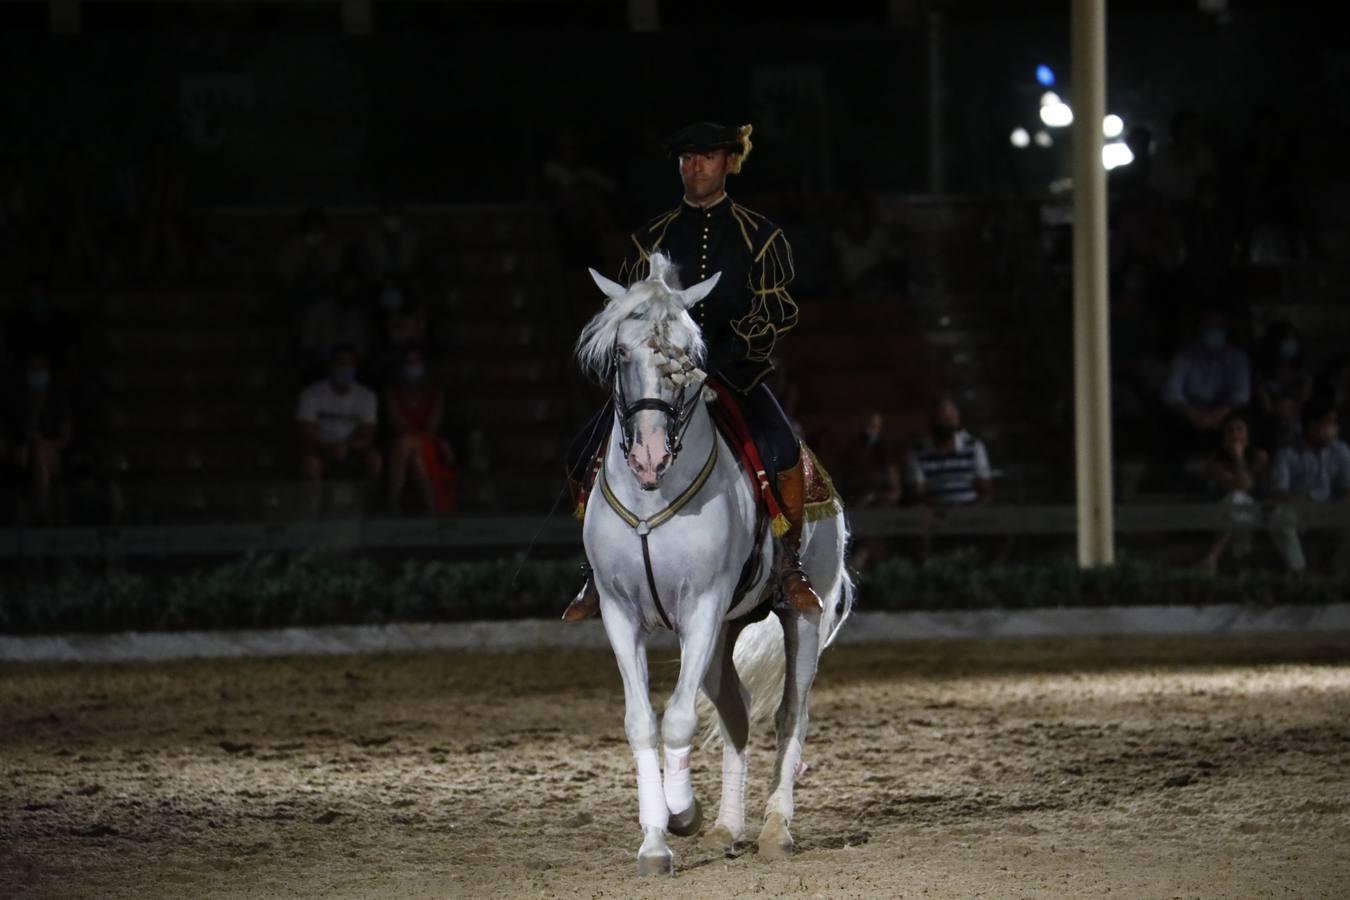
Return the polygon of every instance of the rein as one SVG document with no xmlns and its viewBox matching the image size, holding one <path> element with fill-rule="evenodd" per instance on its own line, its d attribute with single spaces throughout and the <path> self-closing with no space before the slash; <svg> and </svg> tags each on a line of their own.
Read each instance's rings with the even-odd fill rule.
<svg viewBox="0 0 1350 900">
<path fill-rule="evenodd" d="M 610 507 L 640 538 L 648 586 L 662 622 L 668 630 L 674 630 L 661 601 L 656 585 L 651 562 L 648 539 L 649 532 L 675 517 L 702 490 L 715 468 L 718 455 L 718 439 L 714 432 L 710 454 L 702 469 L 687 488 L 664 509 L 646 519 L 642 519 L 626 508 L 613 492 L 608 484 L 602 467 L 597 476 L 602 496 Z"/>
</svg>

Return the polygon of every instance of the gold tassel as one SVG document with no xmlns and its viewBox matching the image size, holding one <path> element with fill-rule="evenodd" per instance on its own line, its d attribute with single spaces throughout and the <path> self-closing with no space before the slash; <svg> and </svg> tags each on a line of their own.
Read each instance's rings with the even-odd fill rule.
<svg viewBox="0 0 1350 900">
<path fill-rule="evenodd" d="M 791 526 L 789 521 L 784 515 L 780 513 L 772 520 L 771 529 L 774 537 L 781 537 L 789 531 Z"/>
<path fill-rule="evenodd" d="M 578 501 L 574 509 L 573 516 L 576 520 L 584 522 L 586 507 L 585 503 Z"/>
<path fill-rule="evenodd" d="M 750 153 L 753 147 L 750 137 L 754 127 L 748 123 L 737 129 L 737 137 L 742 147 L 741 152 L 733 156 L 728 170 L 733 174 L 739 174 L 745 159 Z"/>
</svg>

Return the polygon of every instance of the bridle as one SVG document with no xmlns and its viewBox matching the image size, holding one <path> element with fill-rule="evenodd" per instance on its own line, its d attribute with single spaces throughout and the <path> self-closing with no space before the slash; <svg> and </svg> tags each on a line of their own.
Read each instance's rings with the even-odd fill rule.
<svg viewBox="0 0 1350 900">
<path fill-rule="evenodd" d="M 619 370 L 616 363 L 613 390 L 616 416 L 620 426 L 620 446 L 625 456 L 630 455 L 633 444 L 633 428 L 632 419 L 639 411 L 650 410 L 664 414 L 666 420 L 665 437 L 666 451 L 670 454 L 672 464 L 681 451 L 683 439 L 702 395 L 702 380 L 682 380 L 674 383 L 679 387 L 672 403 L 657 397 L 640 398 L 630 404 L 625 395 Z M 651 340 L 654 348 L 669 356 L 670 344 L 654 336 Z M 612 357 L 617 360 L 618 344 L 617 336 Z M 670 375 L 666 375 L 666 380 L 671 380 Z"/>
</svg>

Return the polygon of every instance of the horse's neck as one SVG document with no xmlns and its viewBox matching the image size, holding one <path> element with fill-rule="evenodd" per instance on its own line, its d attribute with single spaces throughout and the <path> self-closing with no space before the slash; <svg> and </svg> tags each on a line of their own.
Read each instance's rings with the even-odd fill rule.
<svg viewBox="0 0 1350 900">
<path fill-rule="evenodd" d="M 653 515 L 663 510 L 678 498 L 694 481 L 706 463 L 717 435 L 706 403 L 701 400 L 693 412 L 684 436 L 682 449 L 655 491 L 644 491 L 639 488 L 628 466 L 622 447 L 622 433 L 617 418 L 613 421 L 605 463 L 605 478 L 614 494 L 629 510 L 640 516 Z"/>
</svg>

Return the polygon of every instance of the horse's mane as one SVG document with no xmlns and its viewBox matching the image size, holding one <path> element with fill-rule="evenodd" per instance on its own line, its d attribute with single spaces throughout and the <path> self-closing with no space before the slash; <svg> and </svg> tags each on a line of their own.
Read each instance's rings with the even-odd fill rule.
<svg viewBox="0 0 1350 900">
<path fill-rule="evenodd" d="M 623 322 L 634 320 L 645 323 L 647 327 L 641 338 L 655 334 L 673 345 L 683 348 L 700 365 L 705 355 L 705 344 L 701 331 L 684 307 L 679 296 L 680 286 L 668 257 L 660 253 L 653 253 L 650 258 L 650 273 L 647 278 L 632 285 L 626 294 L 610 300 L 584 327 L 577 341 L 575 352 L 580 367 L 599 380 L 609 377 L 614 346 Z"/>
</svg>

